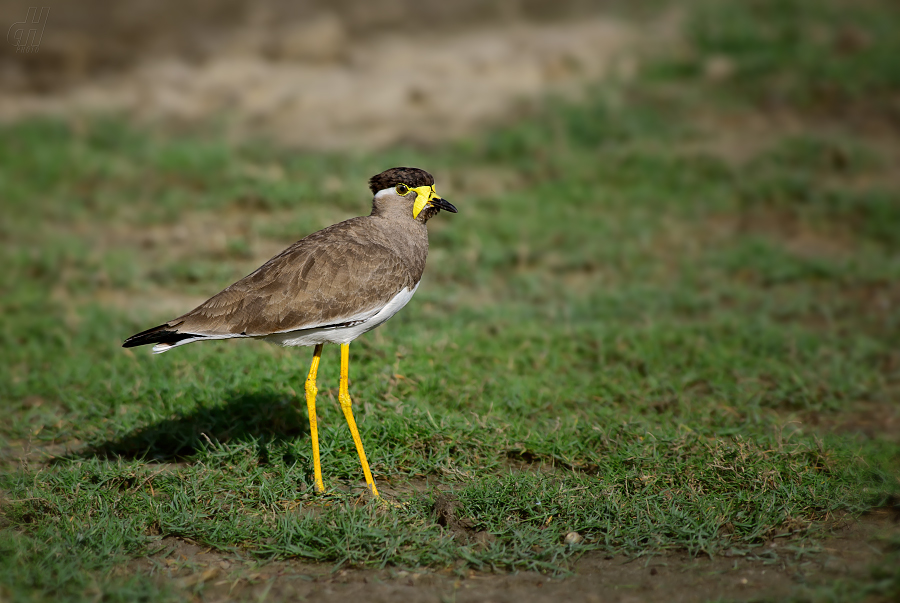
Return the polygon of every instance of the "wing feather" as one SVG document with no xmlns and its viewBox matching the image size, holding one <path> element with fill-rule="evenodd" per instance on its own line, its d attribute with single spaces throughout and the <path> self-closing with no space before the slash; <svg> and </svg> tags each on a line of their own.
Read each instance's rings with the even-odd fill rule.
<svg viewBox="0 0 900 603">
<path fill-rule="evenodd" d="M 211 336 L 220 335 L 238 335 L 257 336 L 326 326 L 365 319 L 375 314 L 404 288 L 414 287 L 417 281 L 404 261 L 394 250 L 369 237 L 362 218 L 355 218 L 315 233 L 299 241 L 244 278 L 228 287 L 196 308 L 165 324 L 177 332 Z"/>
</svg>

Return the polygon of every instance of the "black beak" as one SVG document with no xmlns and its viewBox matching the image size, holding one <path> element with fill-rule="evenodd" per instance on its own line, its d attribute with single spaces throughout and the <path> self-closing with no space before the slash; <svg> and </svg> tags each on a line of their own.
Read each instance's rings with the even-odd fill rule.
<svg viewBox="0 0 900 603">
<path fill-rule="evenodd" d="M 458 213 L 457 208 L 446 200 L 439 198 L 434 198 L 429 201 L 431 205 L 440 209 L 453 213 Z"/>
</svg>

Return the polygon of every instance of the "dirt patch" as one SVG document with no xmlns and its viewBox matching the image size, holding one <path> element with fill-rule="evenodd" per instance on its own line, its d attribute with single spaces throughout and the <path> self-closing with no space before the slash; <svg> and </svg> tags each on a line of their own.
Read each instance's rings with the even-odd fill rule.
<svg viewBox="0 0 900 603">
<path fill-rule="evenodd" d="M 871 567 L 883 564 L 889 542 L 900 538 L 900 515 L 896 499 L 858 521 L 839 519 L 830 524 L 831 536 L 812 543 L 792 538 L 776 538 L 751 550 L 731 550 L 718 557 L 693 557 L 681 551 L 652 552 L 637 558 L 588 551 L 571 565 L 572 575 L 556 577 L 532 572 L 501 574 L 468 571 L 453 566 L 442 569 L 398 568 L 375 569 L 344 567 L 293 559 L 272 561 L 259 560 L 237 552 L 220 552 L 186 538 L 167 536 L 151 546 L 151 554 L 114 570 L 121 575 L 136 571 L 146 573 L 184 593 L 201 589 L 204 600 L 226 601 L 307 599 L 327 602 L 356 597 L 373 601 L 512 601 L 522 603 L 557 600 L 612 601 L 698 601 L 723 598 L 731 600 L 779 599 L 805 589 L 830 584 L 839 579 L 868 581 Z M 433 518 L 459 541 L 475 546 L 490 545 L 492 535 L 475 531 L 474 522 L 460 515 L 460 506 L 453 496 L 436 490 L 428 479 L 378 484 L 388 500 L 410 492 L 434 495 Z M 862 432 L 863 437 L 885 437 L 886 432 L 896 434 L 896 408 L 887 416 L 885 407 L 873 406 L 830 427 L 822 424 L 820 428 Z M 45 463 L 63 452 L 55 447 L 31 448 L 26 442 L 15 442 L 3 452 L 20 461 L 30 455 L 36 463 Z M 162 463 L 151 473 L 127 487 L 135 489 L 146 486 L 159 471 L 177 470 L 178 464 Z M 339 488 L 347 494 L 353 488 Z"/>
<path fill-rule="evenodd" d="M 148 57 L 180 56 L 191 62 L 202 62 L 223 54 L 254 53 L 272 60 L 300 59 L 315 63 L 341 58 L 342 50 L 334 45 L 335 39 L 351 42 L 369 39 L 391 32 L 398 36 L 418 30 L 423 37 L 470 28 L 474 23 L 494 27 L 513 22 L 552 22 L 581 17 L 630 3 L 612 0 L 599 3 L 580 0 L 559 0 L 551 4 L 541 0 L 460 0 L 450 3 L 439 0 L 382 0 L 376 3 L 353 0 L 259 0 L 250 4 L 239 0 L 125 0 L 112 7 L 103 0 L 83 0 L 75 4 L 61 0 L 45 0 L 40 6 L 50 9 L 37 50 L 16 49 L 13 32 L 0 47 L 0 72 L 6 88 L 51 93 L 84 81 L 123 73 Z M 8 26 L 21 23 L 33 3 L 24 0 L 11 0 L 0 5 L 0 21 Z"/>
<path fill-rule="evenodd" d="M 110 22 L 107 42 L 99 43 L 91 34 L 96 26 L 85 19 L 66 22 L 65 9 L 59 8 L 44 30 L 44 63 L 7 54 L 0 59 L 0 120 L 13 120 L 32 115 L 77 116 L 86 113 L 120 113 L 147 122 L 192 126 L 216 120 L 233 136 L 266 136 L 292 146 L 320 149 L 374 148 L 402 142 L 431 144 L 477 131 L 482 124 L 515 118 L 523 101 L 538 99 L 550 92 L 576 92 L 586 83 L 614 74 L 625 77 L 634 71 L 637 43 L 660 34 L 651 27 L 641 28 L 582 7 L 564 11 L 565 2 L 551 13 L 582 16 L 577 22 L 554 20 L 523 2 L 507 2 L 484 6 L 466 2 L 451 11 L 434 2 L 404 11 L 405 2 L 391 2 L 381 11 L 400 16 L 382 27 L 386 14 L 371 14 L 351 1 L 354 11 L 314 6 L 301 13 L 271 1 L 249 13 L 240 26 L 208 18 L 206 28 L 183 24 L 167 30 L 164 24 L 172 17 L 146 7 L 166 35 L 128 19 Z M 130 32 L 143 54 L 132 51 L 122 39 Z M 183 15 L 191 12 L 180 5 L 171 13 Z M 112 11 L 95 7 L 105 21 Z M 45 72 L 58 75 L 40 80 L 36 74 Z M 422 23 L 406 23 L 411 16 Z M 53 87 L 55 80 L 70 82 Z M 7 11 L 11 23 L 17 14 Z"/>
<path fill-rule="evenodd" d="M 837 415 L 828 414 L 820 412 L 810 412 L 802 415 L 802 422 L 813 426 L 819 431 L 846 434 L 854 434 L 863 439 L 880 439 L 892 442 L 900 442 L 900 409 L 895 401 L 898 397 L 896 392 L 887 392 L 889 400 L 881 402 L 861 401 L 855 402 L 850 409 L 844 411 Z M 894 360 L 900 363 L 900 354 L 893 354 Z"/>
<path fill-rule="evenodd" d="M 70 440 L 65 443 L 56 443 L 38 444 L 25 440 L 11 440 L 0 445 L 0 471 L 11 472 L 21 467 L 27 470 L 31 465 L 40 466 L 46 466 L 54 459 L 64 455 L 83 444 L 78 440 Z"/>
<path fill-rule="evenodd" d="M 459 516 L 460 503 L 453 495 L 438 493 L 434 501 L 433 511 L 436 523 L 452 533 L 457 541 L 472 543 L 483 546 L 496 540 L 495 536 L 486 531 L 476 531 L 474 519 Z"/>
<path fill-rule="evenodd" d="M 813 587 L 841 578 L 867 578 L 870 567 L 882 559 L 885 536 L 900 532 L 895 514 L 886 509 L 841 527 L 816 551 L 801 551 L 789 540 L 775 540 L 749 553 L 713 558 L 689 556 L 680 552 L 669 552 L 638 558 L 605 555 L 599 552 L 586 553 L 574 566 L 574 575 L 556 578 L 532 572 L 503 575 L 474 572 L 382 569 L 378 570 L 345 568 L 334 571 L 332 566 L 291 560 L 265 563 L 217 552 L 182 538 L 164 538 L 155 554 L 132 563 L 129 571 L 149 572 L 182 589 L 204 584 L 204 599 L 221 601 L 310 599 L 323 602 L 359 599 L 370 601 L 508 601 L 518 603 L 561 600 L 599 601 L 698 601 L 721 598 L 735 600 L 782 598 L 805 587 Z M 452 501 L 439 498 L 434 510 L 451 525 L 457 522 Z"/>
</svg>

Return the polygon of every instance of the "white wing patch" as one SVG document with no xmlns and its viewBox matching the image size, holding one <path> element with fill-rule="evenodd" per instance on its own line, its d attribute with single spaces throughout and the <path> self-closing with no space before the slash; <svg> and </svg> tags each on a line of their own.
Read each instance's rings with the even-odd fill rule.
<svg viewBox="0 0 900 603">
<path fill-rule="evenodd" d="M 347 324 L 337 327 L 319 327 L 269 335 L 263 338 L 267 341 L 284 346 L 310 346 L 322 343 L 349 343 L 361 335 L 375 328 L 389 319 L 407 304 L 413 296 L 418 287 L 418 283 L 411 289 L 403 289 L 383 307 L 369 318 L 362 320 L 353 320 Z"/>
<path fill-rule="evenodd" d="M 247 338 L 251 336 L 237 334 L 229 334 L 225 335 L 198 335 L 198 336 L 181 340 L 175 343 L 159 343 L 153 346 L 152 350 L 153 354 L 160 354 L 179 346 L 198 341 L 203 341 L 220 339 L 241 338 Z"/>
</svg>

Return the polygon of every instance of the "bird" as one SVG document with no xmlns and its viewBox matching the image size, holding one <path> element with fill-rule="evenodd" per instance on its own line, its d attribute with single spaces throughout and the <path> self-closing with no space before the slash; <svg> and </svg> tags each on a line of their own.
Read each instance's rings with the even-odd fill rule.
<svg viewBox="0 0 900 603">
<path fill-rule="evenodd" d="M 315 491 L 325 492 L 320 461 L 315 403 L 317 393 L 316 378 L 323 346 L 328 343 L 341 345 L 339 401 L 354 442 L 368 487 L 374 498 L 379 496 L 352 412 L 348 383 L 350 342 L 385 322 L 408 303 L 419 286 L 428 254 L 427 222 L 442 210 L 456 214 L 458 208 L 436 194 L 433 175 L 419 168 L 394 167 L 369 178 L 369 187 L 373 195 L 371 214 L 342 221 L 304 237 L 244 277 L 185 314 L 125 339 L 124 348 L 153 344 L 152 353 L 159 354 L 190 343 L 227 339 L 260 339 L 284 346 L 314 346 L 314 351 L 305 386 L 312 449 Z"/>
</svg>

